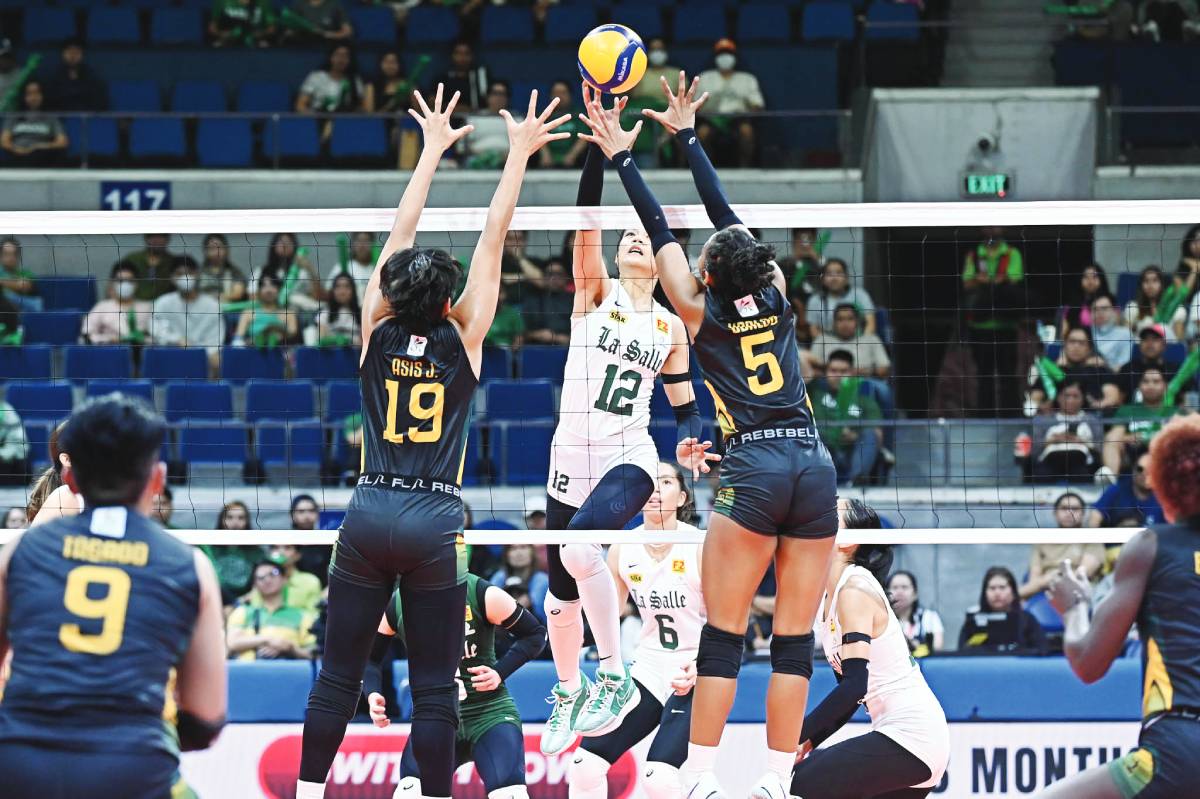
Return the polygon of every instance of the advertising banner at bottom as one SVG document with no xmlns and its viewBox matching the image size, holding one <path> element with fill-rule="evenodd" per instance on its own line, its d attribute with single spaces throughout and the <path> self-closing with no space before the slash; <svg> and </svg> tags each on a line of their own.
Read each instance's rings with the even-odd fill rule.
<svg viewBox="0 0 1200 799">
<path fill-rule="evenodd" d="M 1012 722 L 951 724 L 951 756 L 946 777 L 932 795 L 947 798 L 1028 796 L 1063 778 L 1116 759 L 1135 747 L 1140 725 L 1136 722 Z M 184 755 L 182 771 L 187 781 L 203 799 L 294 799 L 301 747 L 301 724 L 238 724 L 227 727 L 212 750 Z M 326 799 L 390 799 L 399 778 L 400 759 L 408 733 L 408 725 L 393 725 L 385 730 L 357 724 L 350 729 L 331 769 Z M 718 775 L 730 796 L 744 796 L 766 767 L 764 725 L 739 723 L 726 729 L 718 761 Z M 525 766 L 531 799 L 567 799 L 567 770 L 571 761 L 571 751 L 547 758 L 539 750 L 541 725 L 525 725 Z M 646 799 L 637 781 L 649 743 L 648 739 L 622 758 L 610 771 L 609 799 Z M 470 764 L 457 772 L 454 799 L 485 799 L 484 789 Z M 866 724 L 850 725 L 830 742 L 869 731 Z"/>
</svg>

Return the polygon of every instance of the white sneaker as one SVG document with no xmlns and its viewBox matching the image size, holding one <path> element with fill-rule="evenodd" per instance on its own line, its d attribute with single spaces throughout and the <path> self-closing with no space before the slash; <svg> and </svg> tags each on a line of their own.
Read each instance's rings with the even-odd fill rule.
<svg viewBox="0 0 1200 799">
<path fill-rule="evenodd" d="M 685 785 L 684 799 L 726 799 L 726 795 L 713 772 L 709 771 L 701 773 L 696 781 Z"/>
<path fill-rule="evenodd" d="M 750 799 L 789 799 L 790 792 L 788 786 L 784 785 L 776 773 L 768 771 L 759 779 L 751 789 L 749 795 Z"/>
</svg>

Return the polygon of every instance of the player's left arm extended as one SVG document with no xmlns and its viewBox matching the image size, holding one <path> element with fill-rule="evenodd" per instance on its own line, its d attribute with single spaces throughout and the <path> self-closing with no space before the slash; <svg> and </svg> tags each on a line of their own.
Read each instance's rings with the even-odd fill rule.
<svg viewBox="0 0 1200 799">
<path fill-rule="evenodd" d="M 489 586 L 485 592 L 485 609 L 488 621 L 511 634 L 515 639 L 512 645 L 504 655 L 498 659 L 494 668 L 503 681 L 522 666 L 539 655 L 547 644 L 547 630 L 540 620 L 528 610 L 521 606 L 507 592 L 496 586 Z"/>
<path fill-rule="evenodd" d="M 803 724 L 800 743 L 816 748 L 852 718 L 867 691 L 871 635 L 874 625 L 877 604 L 874 596 L 847 583 L 838 596 L 838 617 L 843 629 L 841 649 L 841 673 L 838 677 L 838 685 L 806 717 Z"/>
<path fill-rule="evenodd" d="M 1104 676 L 1123 648 L 1129 631 L 1136 620 L 1157 552 L 1157 537 L 1151 530 L 1143 530 L 1124 546 L 1116 564 L 1113 589 L 1106 598 L 1092 610 L 1090 599 L 1090 586 L 1084 576 L 1060 573 L 1048 589 L 1049 600 L 1064 617 L 1064 653 L 1077 676 L 1086 683 L 1093 683 Z"/>
</svg>

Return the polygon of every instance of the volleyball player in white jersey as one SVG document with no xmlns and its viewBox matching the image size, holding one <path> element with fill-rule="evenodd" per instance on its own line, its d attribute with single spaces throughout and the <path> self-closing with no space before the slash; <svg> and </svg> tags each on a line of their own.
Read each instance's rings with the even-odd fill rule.
<svg viewBox="0 0 1200 799">
<path fill-rule="evenodd" d="M 630 671 L 640 694 L 640 702 L 615 729 L 602 736 L 585 738 L 576 752 L 568 772 L 569 799 L 607 799 L 607 775 L 610 766 L 646 736 L 655 731 L 642 776 L 642 785 L 650 799 L 678 799 L 682 791 L 679 769 L 686 758 L 691 714 L 692 689 L 696 679 L 695 657 L 706 616 L 700 584 L 699 545 L 657 545 L 629 543 L 611 546 L 607 563 L 620 599 L 631 596 L 642 620 L 642 630 Z M 643 511 L 645 522 L 638 530 L 677 530 L 700 532 L 689 521 L 694 518 L 694 502 L 684 486 L 681 471 L 671 463 L 659 463 L 658 486 Z"/>
<path fill-rule="evenodd" d="M 923 799 L 941 782 L 949 757 L 949 730 L 943 711 L 911 655 L 905 637 L 883 587 L 892 563 L 891 546 L 840 544 L 830 571 L 817 622 L 818 631 L 826 656 L 838 676 L 838 686 L 804 719 L 799 762 L 794 770 L 790 793 L 798 799 Z M 841 529 L 881 527 L 876 513 L 858 500 L 839 500 L 839 519 Z M 865 705 L 871 719 L 871 732 L 828 747 L 812 750 L 851 719 L 859 704 Z"/>
<path fill-rule="evenodd" d="M 658 454 L 649 433 L 650 402 L 655 380 L 660 374 L 680 427 L 679 441 L 696 445 L 701 427 L 690 374 L 687 334 L 679 318 L 653 299 L 658 277 L 649 238 L 641 228 L 623 231 L 616 253 L 617 280 L 610 277 L 601 251 L 602 235 L 600 230 L 577 230 L 573 247 L 574 302 L 569 350 L 547 485 L 547 528 L 552 529 L 622 529 L 652 495 L 658 472 Z M 558 679 L 550 699 L 555 704 L 542 734 L 541 749 L 548 756 L 565 750 L 578 734 L 599 735 L 614 727 L 639 701 L 639 694 L 622 663 L 619 627 L 619 603 L 599 545 L 569 544 L 548 549 L 549 589 L 545 602 L 550 643 Z M 605 158 L 594 144 L 588 150 L 581 177 L 577 205 L 600 205 Z M 591 687 L 579 671 L 579 654 L 583 640 L 582 611 L 587 613 L 599 657 L 596 685 Z M 690 469 L 709 471 L 702 457 L 687 459 L 688 446 L 680 446 Z M 585 100 L 593 94 L 585 84 Z"/>
</svg>

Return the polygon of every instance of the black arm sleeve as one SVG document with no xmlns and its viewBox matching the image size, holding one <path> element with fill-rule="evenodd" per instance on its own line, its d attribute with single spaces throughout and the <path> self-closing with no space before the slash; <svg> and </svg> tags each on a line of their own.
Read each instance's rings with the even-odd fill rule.
<svg viewBox="0 0 1200 799">
<path fill-rule="evenodd" d="M 803 724 L 800 742 L 811 741 L 814 748 L 824 741 L 849 721 L 856 711 L 860 702 L 865 695 L 868 683 L 868 660 L 863 658 L 850 658 L 842 662 L 842 674 L 838 684 L 806 717 Z"/>
<path fill-rule="evenodd" d="M 181 750 L 186 752 L 207 749 L 220 733 L 226 723 L 224 717 L 215 722 L 209 722 L 202 720 L 185 710 L 180 710 L 177 715 L 177 731 Z"/>
<path fill-rule="evenodd" d="M 702 423 L 697 402 L 693 399 L 692 401 L 680 406 L 672 406 L 677 424 L 677 441 L 681 441 L 687 438 L 693 438 L 700 439 L 702 432 Z"/>
<path fill-rule="evenodd" d="M 663 247 L 676 240 L 669 228 L 662 208 L 640 174 L 630 151 L 627 150 L 614 154 L 613 160 L 629 197 L 651 241 L 653 251 L 657 254 Z"/>
<path fill-rule="evenodd" d="M 377 632 L 372 647 L 363 678 L 363 695 L 368 696 L 372 693 L 383 693 L 382 663 L 394 638 Z"/>
<path fill-rule="evenodd" d="M 594 144 L 589 144 L 581 173 L 576 203 L 577 207 L 597 206 L 601 205 L 603 186 L 605 159 L 601 150 Z"/>
<path fill-rule="evenodd" d="M 537 657 L 545 647 L 547 640 L 547 630 L 540 620 L 526 609 L 518 605 L 517 609 L 500 625 L 516 638 L 514 643 L 495 665 L 495 670 L 504 681 L 524 664 Z"/>
<path fill-rule="evenodd" d="M 720 230 L 732 225 L 741 224 L 741 221 L 731 209 L 717 174 L 694 129 L 689 128 L 678 131 L 675 138 L 686 154 L 696 187 L 710 219 L 715 229 Z"/>
</svg>

